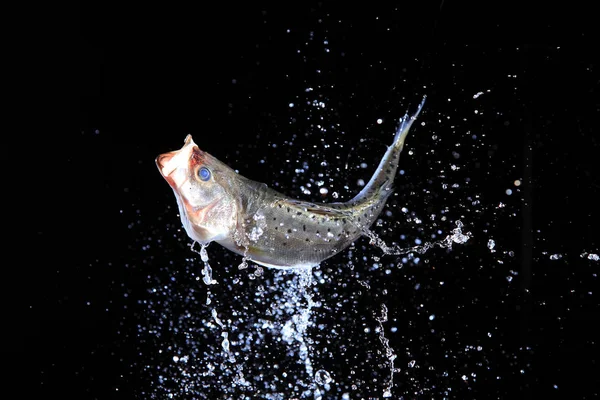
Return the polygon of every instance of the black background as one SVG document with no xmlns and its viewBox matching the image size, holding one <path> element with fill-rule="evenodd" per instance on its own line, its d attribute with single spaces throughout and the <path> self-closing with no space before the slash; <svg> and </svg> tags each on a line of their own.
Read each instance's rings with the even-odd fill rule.
<svg viewBox="0 0 600 400">
<path fill-rule="evenodd" d="M 34 233 L 44 245 L 46 263 L 35 263 L 33 285 L 15 314 L 20 328 L 6 350 L 35 388 L 80 399 L 145 398 L 152 379 L 141 373 L 143 364 L 153 363 L 152 344 L 140 337 L 137 325 L 145 321 L 147 291 L 176 270 L 162 267 L 165 261 L 191 257 L 177 218 L 173 197 L 153 164 L 157 154 L 180 147 L 189 132 L 199 146 L 251 178 L 266 183 L 291 196 L 316 201 L 334 199 L 303 195 L 294 170 L 302 166 L 301 157 L 312 161 L 311 177 L 322 172 L 343 200 L 355 193 L 356 186 L 344 191 L 344 182 L 369 177 L 357 169 L 337 171 L 347 158 L 375 165 L 400 116 L 428 95 L 420 125 L 406 145 L 415 155 L 403 155 L 404 176 L 399 177 L 396 203 L 426 215 L 446 207 L 452 220 L 461 218 L 475 236 L 468 244 L 424 254 L 441 268 L 405 268 L 394 273 L 395 287 L 379 272 L 372 273 L 370 283 L 374 293 L 386 285 L 392 293 L 386 300 L 404 334 L 390 340 L 405 371 L 404 347 L 422 358 L 422 372 L 396 374 L 395 398 L 441 398 L 441 386 L 453 387 L 447 398 L 592 398 L 596 396 L 599 307 L 597 290 L 600 264 L 580 257 L 583 252 L 598 253 L 597 214 L 600 187 L 597 175 L 599 90 L 598 52 L 590 10 L 511 7 L 507 4 L 469 7 L 447 2 L 348 4 L 344 2 L 304 2 L 291 4 L 149 5 L 109 6 L 103 3 L 80 5 L 77 62 L 79 77 L 79 124 L 60 162 L 68 173 L 57 187 L 67 192 Z M 461 377 L 479 357 L 459 352 L 470 336 L 484 338 L 492 326 L 496 330 L 485 341 L 479 378 L 466 384 L 443 382 L 425 371 L 428 365 Z M 428 301 L 448 339 L 445 345 L 437 345 L 417 309 L 419 303 Z M 466 189 L 453 195 L 440 187 L 454 162 L 462 168 L 452 177 Z M 382 296 L 358 292 L 355 284 L 346 291 L 374 309 Z M 514 257 L 490 253 L 485 244 L 493 236 L 499 249 L 514 250 Z M 304 103 L 325 100 L 329 111 L 320 113 Z M 339 124 L 340 132 L 315 130 L 317 124 Z M 214 246 L 210 257 L 226 256 Z M 477 145 L 469 142 L 470 133 L 478 135 Z M 524 183 L 518 189 L 511 183 L 518 178 Z M 369 277 L 365 266 L 355 274 Z M 550 254 L 562 254 L 561 260 L 550 260 Z M 469 206 L 475 195 L 482 205 Z M 208 396 L 219 397 L 218 387 Z M 414 394 L 425 387 L 438 388 Z"/>
</svg>

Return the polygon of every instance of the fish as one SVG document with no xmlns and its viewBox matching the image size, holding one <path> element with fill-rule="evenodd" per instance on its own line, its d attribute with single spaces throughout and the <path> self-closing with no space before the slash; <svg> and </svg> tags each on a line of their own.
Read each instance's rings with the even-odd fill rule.
<svg viewBox="0 0 600 400">
<path fill-rule="evenodd" d="M 378 217 L 392 191 L 400 155 L 410 128 L 424 106 L 425 96 L 414 114 L 409 116 L 407 112 L 401 120 L 393 142 L 387 149 L 370 180 L 356 196 L 347 202 L 315 203 L 291 198 L 259 182 L 246 178 L 227 165 L 197 146 L 190 135 L 186 137 L 182 149 L 161 154 L 154 160 L 162 176 L 173 190 L 177 203 L 181 222 L 189 238 L 203 245 L 215 242 L 250 261 L 268 268 L 285 269 L 303 267 L 315 267 L 325 260 L 343 251 L 365 233 Z"/>
</svg>

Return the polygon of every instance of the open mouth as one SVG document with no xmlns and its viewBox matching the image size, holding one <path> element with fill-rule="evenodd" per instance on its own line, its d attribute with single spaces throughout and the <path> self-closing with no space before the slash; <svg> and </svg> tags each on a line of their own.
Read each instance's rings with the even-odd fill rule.
<svg viewBox="0 0 600 400">
<path fill-rule="evenodd" d="M 174 155 L 175 152 L 170 152 L 168 153 L 160 154 L 160 155 L 156 157 L 155 161 L 159 170 L 163 176 L 165 175 L 164 170 L 166 164 L 171 160 Z"/>
<path fill-rule="evenodd" d="M 188 163 L 193 150 L 196 146 L 189 134 L 186 138 L 184 145 L 180 150 L 173 151 L 161 154 L 155 159 L 155 161 L 160 172 L 165 178 L 169 177 L 179 166 L 187 166 Z"/>
<path fill-rule="evenodd" d="M 173 176 L 173 171 L 176 170 L 176 166 L 172 162 L 173 157 L 178 153 L 174 150 L 173 152 L 165 153 L 158 156 L 155 161 L 160 173 L 167 182 L 173 189 L 177 189 L 177 184 Z"/>
</svg>

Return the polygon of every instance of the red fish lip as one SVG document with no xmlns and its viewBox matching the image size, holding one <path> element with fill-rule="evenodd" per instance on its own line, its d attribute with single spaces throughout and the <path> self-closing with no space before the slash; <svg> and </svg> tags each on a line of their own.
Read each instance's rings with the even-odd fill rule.
<svg viewBox="0 0 600 400">
<path fill-rule="evenodd" d="M 155 161 L 160 173 L 167 182 L 174 190 L 178 190 L 190 177 L 189 174 L 194 171 L 196 166 L 203 155 L 193 141 L 190 134 L 186 138 L 184 146 L 180 149 L 161 154 L 156 157 Z"/>
<path fill-rule="evenodd" d="M 156 157 L 155 161 L 158 168 L 161 174 L 162 175 L 166 177 L 163 173 L 163 169 L 165 164 L 174 156 L 176 152 L 172 151 L 173 152 L 163 153 Z"/>
<path fill-rule="evenodd" d="M 163 172 L 165 164 L 168 163 L 177 152 L 178 151 L 173 151 L 161 154 L 156 157 L 155 161 L 160 173 L 169 185 L 175 190 L 177 186 L 173 178 L 169 175 L 167 175 Z"/>
<path fill-rule="evenodd" d="M 193 141 L 191 135 L 188 135 L 185 140 L 184 146 L 181 149 L 161 154 L 156 157 L 155 162 L 162 176 L 167 179 L 170 174 L 181 166 L 186 162 L 183 160 L 176 162 L 181 165 L 168 165 L 174 161 L 173 158 L 180 155 L 187 158 L 192 157 L 192 153 L 195 157 L 196 152 L 199 151 L 197 147 Z"/>
</svg>

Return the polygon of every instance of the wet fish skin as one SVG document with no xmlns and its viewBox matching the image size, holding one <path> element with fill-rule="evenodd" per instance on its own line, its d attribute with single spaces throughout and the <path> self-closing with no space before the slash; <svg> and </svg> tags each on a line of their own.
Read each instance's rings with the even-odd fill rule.
<svg viewBox="0 0 600 400">
<path fill-rule="evenodd" d="M 264 184 L 245 178 L 211 155 L 199 149 L 190 136 L 186 137 L 184 146 L 179 150 L 159 155 L 156 160 L 159 171 L 172 188 L 176 198 L 182 223 L 189 237 L 201 243 L 217 242 L 226 248 L 244 256 L 260 265 L 276 268 L 290 268 L 304 266 L 314 266 L 345 249 L 360 236 L 376 220 L 392 190 L 393 181 L 397 170 L 399 157 L 409 130 L 424 105 L 425 97 L 413 116 L 405 115 L 395 137 L 370 180 L 360 193 L 348 202 L 319 204 L 292 199 L 270 188 Z M 207 181 L 198 175 L 202 169 L 208 169 L 211 175 Z"/>
</svg>

